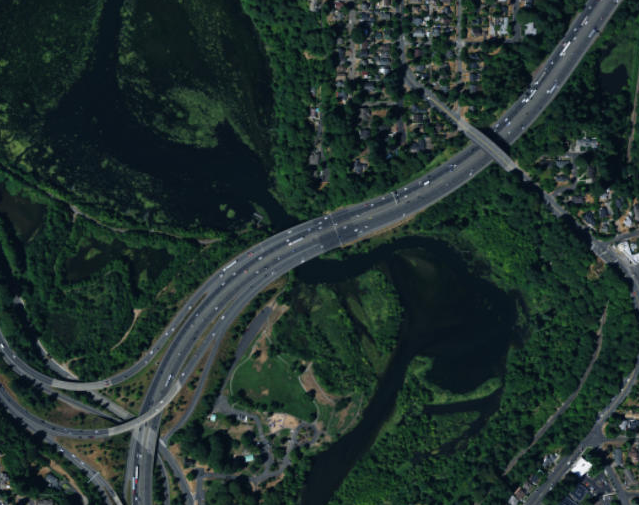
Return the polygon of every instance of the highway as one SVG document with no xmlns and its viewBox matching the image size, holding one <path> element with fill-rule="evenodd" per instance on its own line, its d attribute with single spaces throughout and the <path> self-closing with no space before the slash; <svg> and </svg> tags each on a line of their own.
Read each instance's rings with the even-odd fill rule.
<svg viewBox="0 0 639 505">
<path fill-rule="evenodd" d="M 285 260 L 285 248 L 298 247 L 301 256 L 300 263 L 334 248 L 354 242 L 403 221 L 437 202 L 460 187 L 491 163 L 493 158 L 510 171 L 516 166 L 497 146 L 484 135 L 472 128 L 461 128 L 477 144 L 467 148 L 427 175 L 416 180 L 392 193 L 332 213 L 303 224 L 276 236 L 281 246 L 268 256 L 264 255 L 264 247 L 258 252 L 253 252 L 253 258 L 259 253 L 267 269 L 278 269 L 274 277 L 283 275 L 281 262 Z M 530 91 L 526 91 L 495 125 L 493 129 L 504 136 L 506 142 L 513 143 L 539 116 L 552 101 L 597 37 L 587 37 L 591 30 L 575 30 L 582 22 L 584 16 L 600 18 L 600 29 L 608 22 L 618 5 L 612 0 L 607 2 L 592 0 L 586 4 L 585 12 L 576 17 L 571 24 L 567 35 L 547 60 L 545 66 L 534 77 L 537 91 L 529 100 Z M 133 437 L 131 452 L 137 453 L 134 459 L 144 462 L 139 492 L 135 497 L 136 504 L 140 496 L 143 504 L 150 504 L 153 452 L 150 447 L 145 447 Z M 174 367 L 169 364 L 164 374 L 157 374 L 153 384 L 161 384 Z M 155 418 L 150 425 L 142 428 L 157 434 L 161 421 Z M 557 57 L 567 38 L 573 39 L 563 57 Z M 295 265 L 294 252 L 289 252 L 290 262 Z M 239 256 L 236 261 L 248 260 Z M 333 233 L 326 229 L 329 224 Z M 152 393 L 146 396 L 148 401 L 151 397 Z M 282 235 L 287 242 L 281 242 Z M 253 272 L 249 263 L 248 271 Z M 238 301 L 236 305 L 245 306 Z"/>
<path fill-rule="evenodd" d="M 152 495 L 152 470 L 157 446 L 161 412 L 177 395 L 204 355 L 209 351 L 216 353 L 222 337 L 242 310 L 258 293 L 275 280 L 299 265 L 333 249 L 350 244 L 401 223 L 441 200 L 464 185 L 492 162 L 493 157 L 504 164 L 503 151 L 495 152 L 495 142 L 487 143 L 484 135 L 476 135 L 475 130 L 465 129 L 465 133 L 479 144 L 468 147 L 429 173 L 393 191 L 364 202 L 341 209 L 298 225 L 272 236 L 232 259 L 203 283 L 176 314 L 149 351 L 130 368 L 106 379 L 88 382 L 53 378 L 34 370 L 10 350 L 8 342 L 0 336 L 4 358 L 18 372 L 33 378 L 46 385 L 60 389 L 87 391 L 99 389 L 124 382 L 143 369 L 165 345 L 169 347 L 147 392 L 139 416 L 105 430 L 77 430 L 56 426 L 41 420 L 31 420 L 49 434 L 83 438 L 98 438 L 133 431 L 132 441 L 125 481 L 134 502 L 150 503 Z M 515 142 L 552 101 L 595 39 L 588 36 L 593 26 L 603 27 L 618 6 L 613 0 L 590 0 L 586 5 L 586 10 L 573 21 L 566 37 L 571 43 L 563 56 L 558 56 L 565 42 L 561 42 L 535 76 L 532 84 L 537 91 L 527 100 L 531 93 L 528 89 L 492 128 L 509 144 Z M 4 391 L 0 389 L 0 398 L 15 415 L 30 417 Z M 134 493 L 132 487 L 134 466 L 139 466 L 140 476 Z M 591 20 L 589 25 L 574 31 L 586 14 Z"/>
<path fill-rule="evenodd" d="M 115 505 L 122 505 L 120 498 L 108 482 L 104 479 L 100 473 L 74 453 L 67 450 L 60 446 L 53 438 L 54 435 L 41 427 L 40 420 L 31 416 L 22 416 L 19 411 L 8 408 L 8 411 L 15 417 L 19 417 L 26 427 L 31 433 L 35 433 L 45 431 L 46 433 L 45 441 L 55 446 L 58 452 L 74 465 L 88 475 L 88 479 L 100 488 L 102 492 L 109 502 Z M 2 395 L 7 395 L 3 388 L 1 391 Z"/>
</svg>

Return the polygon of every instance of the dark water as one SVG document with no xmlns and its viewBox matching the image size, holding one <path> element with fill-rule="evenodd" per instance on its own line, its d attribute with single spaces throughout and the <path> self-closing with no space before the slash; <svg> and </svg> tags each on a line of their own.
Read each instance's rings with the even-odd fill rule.
<svg viewBox="0 0 639 505">
<path fill-rule="evenodd" d="M 609 73 L 600 72 L 599 74 L 600 82 L 608 93 L 613 94 L 620 93 L 623 89 L 628 87 L 629 77 L 626 67 L 623 65 L 618 65 L 613 72 Z"/>
<path fill-rule="evenodd" d="M 151 282 L 159 275 L 173 257 L 167 251 L 160 249 L 144 248 L 133 250 L 128 248 L 126 244 L 116 239 L 110 244 L 95 242 L 88 246 L 81 248 L 76 255 L 70 258 L 65 262 L 66 278 L 69 282 L 75 282 L 89 277 L 103 268 L 110 262 L 123 256 L 130 257 L 132 264 L 132 274 L 136 280 L 141 273 L 146 270 L 148 278 Z M 99 253 L 92 253 L 91 257 L 87 259 L 87 254 L 93 249 L 97 249 Z"/>
<path fill-rule="evenodd" d="M 298 276 L 306 282 L 326 282 L 339 281 L 356 276 L 376 265 L 388 273 L 397 287 L 405 310 L 398 346 L 361 421 L 356 428 L 314 459 L 312 470 L 307 478 L 302 503 L 306 505 L 325 505 L 353 466 L 371 446 L 384 422 L 391 416 L 409 364 L 417 354 L 434 357 L 434 365 L 427 378 L 438 385 L 457 394 L 472 391 L 490 377 L 503 375 L 506 352 L 517 337 L 514 330 L 516 318 L 516 296 L 501 291 L 488 282 L 470 274 L 461 256 L 441 242 L 420 238 L 409 238 L 381 247 L 368 254 L 342 261 L 317 261 L 299 269 Z M 489 415 L 498 407 L 500 392 L 486 398 L 448 405 L 432 406 L 429 410 L 432 414 L 471 411 L 480 412 L 480 418 L 472 424 L 466 436 L 481 429 Z M 452 449 L 455 444 L 450 444 L 441 451 Z"/>
<path fill-rule="evenodd" d="M 0 213 L 5 214 L 14 227 L 17 235 L 22 240 L 28 240 L 42 223 L 44 212 L 44 205 L 36 204 L 25 198 L 17 196 L 11 195 L 4 187 L 0 187 Z"/>
<path fill-rule="evenodd" d="M 286 226 L 289 218 L 267 190 L 268 184 L 267 170 L 261 159 L 246 146 L 227 123 L 219 124 L 216 130 L 219 145 L 215 148 L 198 148 L 179 144 L 169 141 L 138 122 L 127 106 L 127 98 L 119 89 L 116 79 L 118 55 L 118 38 L 121 26 L 119 11 L 122 0 L 107 1 L 100 23 L 100 29 L 94 58 L 90 68 L 61 101 L 58 109 L 47 117 L 45 132 L 60 157 L 66 162 L 78 167 L 77 180 L 87 179 L 109 190 L 127 183 L 122 178 L 100 169 L 101 155 L 109 155 L 138 173 L 149 175 L 154 196 L 161 202 L 163 211 L 184 225 L 196 222 L 206 226 L 227 227 L 226 212 L 219 209 L 220 203 L 227 203 L 236 213 L 238 224 L 251 218 L 256 203 L 263 208 L 276 226 Z M 249 19 L 240 12 L 234 22 L 250 23 Z M 263 93 L 270 93 L 270 86 L 256 81 Z M 253 51 L 260 51 L 259 43 L 253 47 Z"/>
</svg>

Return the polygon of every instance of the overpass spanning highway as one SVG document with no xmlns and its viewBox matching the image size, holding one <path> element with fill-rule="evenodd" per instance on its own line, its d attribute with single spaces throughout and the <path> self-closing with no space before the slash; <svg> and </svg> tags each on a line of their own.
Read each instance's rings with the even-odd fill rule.
<svg viewBox="0 0 639 505">
<path fill-rule="evenodd" d="M 81 438 L 110 436 L 129 431 L 133 432 L 125 479 L 127 489 L 124 493 L 134 502 L 150 503 L 152 498 L 152 470 L 156 451 L 162 410 L 176 397 L 207 351 L 216 353 L 222 337 L 239 314 L 260 291 L 293 268 L 326 252 L 360 240 L 401 223 L 444 198 L 464 185 L 494 160 L 511 169 L 514 164 L 497 145 L 477 130 L 457 122 L 474 143 L 429 173 L 393 191 L 294 226 L 271 237 L 236 256 L 206 280 L 192 295 L 171 321 L 149 351 L 130 368 L 109 378 L 88 382 L 54 378 L 41 373 L 25 363 L 11 350 L 7 341 L 0 335 L 4 358 L 15 370 L 48 386 L 60 389 L 83 391 L 102 389 L 125 381 L 147 366 L 165 346 L 169 346 L 146 394 L 139 416 L 105 430 L 78 430 L 55 426 L 45 421 L 33 419 L 0 388 L 0 399 L 17 415 L 38 423 L 47 434 Z M 530 88 L 502 116 L 492 129 L 508 144 L 514 143 L 553 100 L 596 38 L 588 36 L 595 25 L 601 31 L 619 5 L 613 0 L 589 0 L 584 11 L 574 19 L 567 34 L 533 78 Z M 134 466 L 141 470 L 135 490 L 132 485 Z M 589 26 L 581 27 L 581 21 L 586 14 L 591 19 Z M 563 56 L 558 56 L 567 40 L 572 41 Z"/>
</svg>

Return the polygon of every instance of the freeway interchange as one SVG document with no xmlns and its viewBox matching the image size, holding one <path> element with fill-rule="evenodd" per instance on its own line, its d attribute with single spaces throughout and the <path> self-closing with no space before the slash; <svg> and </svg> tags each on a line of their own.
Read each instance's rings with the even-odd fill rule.
<svg viewBox="0 0 639 505">
<path fill-rule="evenodd" d="M 94 391 L 125 382 L 154 362 L 163 349 L 167 348 L 145 396 L 139 415 L 112 427 L 94 430 L 65 428 L 38 418 L 19 405 L 1 386 L 0 399 L 14 416 L 23 419 L 30 429 L 45 432 L 49 438 L 58 436 L 83 439 L 108 437 L 132 431 L 126 472 L 124 494 L 131 503 L 151 504 L 152 498 L 152 472 L 157 451 L 162 412 L 176 396 L 207 354 L 216 354 L 222 339 L 240 313 L 260 291 L 294 268 L 329 251 L 369 237 L 405 221 L 456 191 L 495 160 L 501 165 L 511 169 L 516 165 L 494 142 L 474 128 L 466 128 L 460 119 L 457 125 L 475 142 L 432 171 L 393 191 L 305 222 L 274 235 L 238 255 L 213 274 L 190 296 L 149 350 L 131 367 L 109 378 L 90 382 L 54 378 L 37 371 L 19 358 L 0 333 L 0 343 L 4 358 L 16 371 L 50 388 L 77 391 Z M 530 88 L 507 110 L 493 127 L 493 137 L 499 136 L 507 144 L 512 144 L 529 128 L 558 93 L 597 37 L 591 35 L 594 27 L 601 31 L 619 5 L 615 0 L 590 0 L 582 13 L 575 17 L 565 37 L 535 74 Z M 408 87 L 422 87 L 408 74 Z M 161 456 L 171 458 L 164 446 L 160 443 Z M 436 102 L 436 97 L 426 91 L 426 97 Z M 591 20 L 587 26 L 582 23 L 586 15 Z"/>
</svg>

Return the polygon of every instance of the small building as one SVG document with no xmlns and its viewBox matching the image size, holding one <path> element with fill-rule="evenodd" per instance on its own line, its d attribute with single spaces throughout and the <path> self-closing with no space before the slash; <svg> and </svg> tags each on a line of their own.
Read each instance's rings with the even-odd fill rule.
<svg viewBox="0 0 639 505">
<path fill-rule="evenodd" d="M 427 144 L 425 139 L 424 138 L 420 138 L 420 139 L 411 144 L 410 148 L 409 149 L 410 153 L 414 154 L 420 152 L 421 152 L 427 149 Z"/>
<path fill-rule="evenodd" d="M 48 486 L 54 489 L 59 489 L 61 488 L 59 479 L 56 477 L 51 473 L 47 473 L 44 477 L 45 481 L 47 482 Z"/>
<path fill-rule="evenodd" d="M 537 30 L 534 24 L 534 22 L 530 22 L 525 24 L 525 26 L 524 35 L 528 35 L 533 36 L 537 34 Z"/>
<path fill-rule="evenodd" d="M 590 149 L 596 149 L 600 146 L 596 138 L 588 138 L 584 137 L 584 138 L 576 140 L 574 146 L 571 146 L 571 151 L 575 153 L 581 153 L 586 151 Z"/>
<path fill-rule="evenodd" d="M 0 490 L 7 490 L 11 489 L 9 477 L 7 473 L 1 472 L 0 473 Z"/>
<path fill-rule="evenodd" d="M 254 461 L 254 455 L 252 454 L 246 454 L 248 455 L 244 455 L 244 459 L 246 463 L 250 463 Z"/>
<path fill-rule="evenodd" d="M 353 164 L 353 166 L 352 171 L 357 174 L 362 174 L 367 170 L 368 166 L 368 164 L 358 159 L 356 159 Z"/>
<path fill-rule="evenodd" d="M 586 497 L 588 493 L 588 489 L 584 484 L 580 483 L 576 486 L 576 487 L 574 491 L 572 492 L 572 496 L 579 502 L 580 502 Z"/>
<path fill-rule="evenodd" d="M 613 455 L 614 463 L 618 466 L 623 466 L 623 456 L 622 452 L 620 448 L 615 448 L 613 451 Z"/>
<path fill-rule="evenodd" d="M 554 453 L 549 455 L 545 455 L 542 464 L 542 468 L 545 469 L 551 468 L 556 462 L 559 458 L 559 454 L 558 453 Z"/>
<path fill-rule="evenodd" d="M 364 128 L 359 130 L 359 138 L 362 140 L 366 140 L 370 138 L 371 132 L 369 128 Z"/>
<path fill-rule="evenodd" d="M 592 468 L 592 464 L 590 463 L 582 457 L 580 457 L 571 468 L 571 472 L 581 477 L 587 474 L 588 471 Z"/>
<path fill-rule="evenodd" d="M 509 21 L 507 17 L 503 17 L 500 22 L 500 25 L 497 34 L 501 36 L 505 36 L 508 35 L 508 23 Z"/>
<path fill-rule="evenodd" d="M 248 416 L 245 414 L 240 414 L 242 413 L 238 414 L 237 414 L 236 418 L 239 422 L 246 423 L 248 422 Z"/>
<path fill-rule="evenodd" d="M 535 473 L 529 478 L 529 482 L 530 482 L 532 486 L 536 486 L 539 484 L 541 477 L 540 478 L 540 473 Z"/>
<path fill-rule="evenodd" d="M 217 417 L 215 413 L 211 413 L 209 416 L 209 421 L 214 422 L 216 422 Z"/>
<path fill-rule="evenodd" d="M 317 166 L 319 163 L 321 159 L 321 155 L 319 151 L 315 150 L 310 155 L 308 160 L 308 164 L 311 166 Z"/>
</svg>

